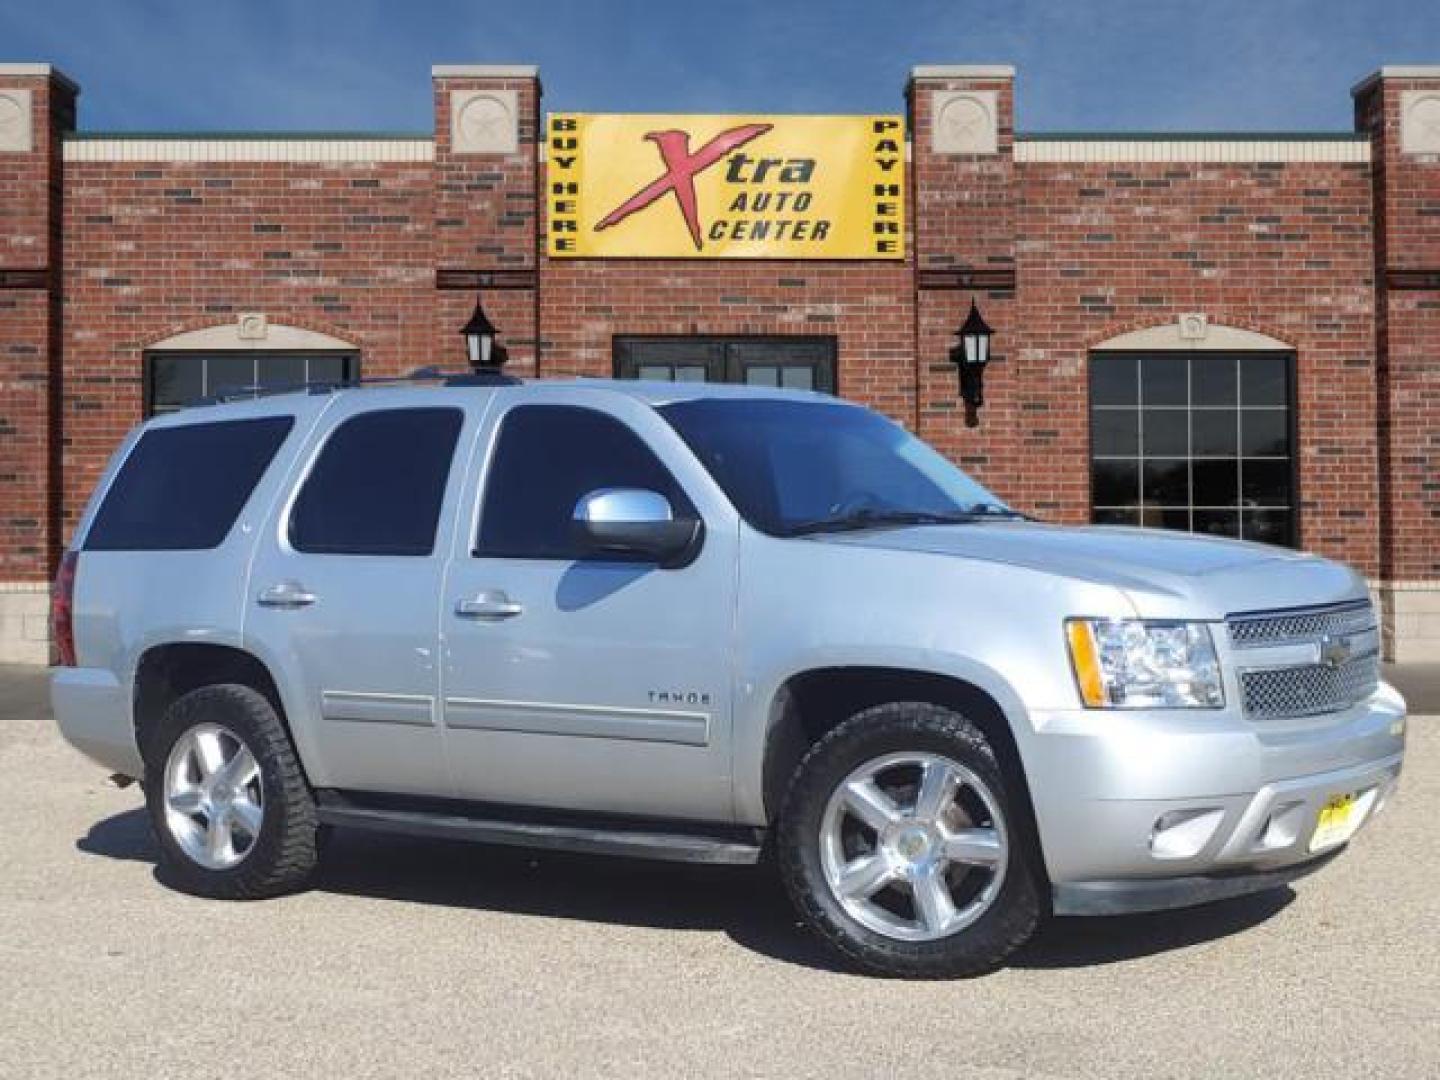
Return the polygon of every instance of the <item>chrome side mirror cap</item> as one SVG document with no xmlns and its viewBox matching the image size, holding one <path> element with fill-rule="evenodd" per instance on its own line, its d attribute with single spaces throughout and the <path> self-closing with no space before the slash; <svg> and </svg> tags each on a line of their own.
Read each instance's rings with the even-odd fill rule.
<svg viewBox="0 0 1440 1080">
<path fill-rule="evenodd" d="M 677 518 L 668 500 L 659 493 L 644 489 L 610 488 L 592 491 L 580 499 L 574 510 L 573 529 L 582 549 L 593 558 L 611 557 L 639 561 L 653 561 L 664 569 L 686 565 L 698 552 L 704 527 L 698 518 L 688 517 Z"/>
</svg>

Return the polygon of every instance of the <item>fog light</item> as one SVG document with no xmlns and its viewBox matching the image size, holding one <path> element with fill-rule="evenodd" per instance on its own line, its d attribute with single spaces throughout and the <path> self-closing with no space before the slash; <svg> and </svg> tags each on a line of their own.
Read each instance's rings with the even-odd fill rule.
<svg viewBox="0 0 1440 1080">
<path fill-rule="evenodd" d="M 1198 808 L 1168 811 L 1156 820 L 1150 838 L 1150 849 L 1153 856 L 1159 859 L 1188 859 L 1198 854 L 1215 834 L 1224 816 L 1223 808 Z"/>
<path fill-rule="evenodd" d="M 1252 849 L 1258 851 L 1266 851 L 1289 847 L 1295 843 L 1303 826 L 1307 819 L 1304 801 L 1292 801 L 1280 805 L 1273 810 Z"/>
</svg>

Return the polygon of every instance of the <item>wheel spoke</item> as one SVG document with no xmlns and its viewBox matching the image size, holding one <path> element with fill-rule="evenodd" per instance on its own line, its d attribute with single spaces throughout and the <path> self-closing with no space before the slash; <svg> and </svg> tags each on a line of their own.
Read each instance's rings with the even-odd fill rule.
<svg viewBox="0 0 1440 1080">
<path fill-rule="evenodd" d="M 911 880 L 917 918 L 930 933 L 939 933 L 955 915 L 954 902 L 944 875 L 943 865 L 931 864 L 915 875 Z"/>
<path fill-rule="evenodd" d="M 845 896 L 856 899 L 868 899 L 896 878 L 892 869 L 884 856 L 874 853 L 859 858 L 845 865 L 840 872 L 837 888 Z"/>
<path fill-rule="evenodd" d="M 225 761 L 219 734 L 211 729 L 210 731 L 198 731 L 194 736 L 194 755 L 199 767 L 202 778 L 208 782 L 224 767 Z"/>
<path fill-rule="evenodd" d="M 230 808 L 234 823 L 238 825 L 242 831 L 252 838 L 258 838 L 263 816 L 262 809 L 247 797 L 240 797 L 233 802 Z"/>
<path fill-rule="evenodd" d="M 938 820 L 951 803 L 959 786 L 959 778 L 953 769 L 944 761 L 932 760 L 924 765 L 914 812 L 916 819 L 934 822 Z"/>
<path fill-rule="evenodd" d="M 868 826 L 878 832 L 899 819 L 902 815 L 898 805 L 870 779 L 852 781 L 845 785 L 843 797 L 846 808 Z"/>
<path fill-rule="evenodd" d="M 192 787 L 170 793 L 167 799 L 170 809 L 178 813 L 189 816 L 199 813 L 203 809 L 204 797 L 202 791 L 197 787 Z"/>
<path fill-rule="evenodd" d="M 992 828 L 969 828 L 947 832 L 944 837 L 944 854 L 950 862 L 983 867 L 994 867 L 1001 859 L 1001 845 L 997 831 Z"/>
<path fill-rule="evenodd" d="M 259 766 L 250 750 L 242 744 L 232 758 L 220 769 L 215 778 L 218 783 L 236 789 L 244 787 L 254 780 L 259 772 Z"/>
<path fill-rule="evenodd" d="M 218 864 L 228 860 L 233 856 L 233 840 L 229 810 L 223 809 L 215 811 L 208 823 L 205 839 L 207 855 Z"/>
</svg>

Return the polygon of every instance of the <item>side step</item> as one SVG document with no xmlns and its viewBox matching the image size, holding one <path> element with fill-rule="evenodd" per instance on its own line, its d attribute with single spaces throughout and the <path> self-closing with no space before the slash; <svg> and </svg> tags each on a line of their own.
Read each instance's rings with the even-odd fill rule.
<svg viewBox="0 0 1440 1080">
<path fill-rule="evenodd" d="M 370 799 L 332 791 L 318 791 L 317 815 L 321 824 L 419 836 L 447 838 L 484 843 L 679 862 L 749 866 L 758 862 L 761 854 L 761 829 L 713 827 L 696 823 L 639 821 L 618 817 L 588 818 L 583 824 L 577 815 L 557 815 L 541 811 L 527 813 L 516 808 L 452 802 L 447 800 Z"/>
</svg>

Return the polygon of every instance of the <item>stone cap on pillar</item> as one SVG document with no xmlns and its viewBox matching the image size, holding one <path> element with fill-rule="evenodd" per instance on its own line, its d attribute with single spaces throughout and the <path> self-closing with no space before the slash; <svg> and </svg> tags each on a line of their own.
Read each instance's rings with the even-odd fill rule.
<svg viewBox="0 0 1440 1080">
<path fill-rule="evenodd" d="M 464 155 L 514 155 L 520 149 L 521 95 L 516 83 L 534 82 L 537 97 L 539 65 L 501 64 L 441 64 L 432 66 L 431 73 L 441 100 L 441 114 L 448 117 L 448 139 L 442 143 L 448 153 Z"/>
<path fill-rule="evenodd" d="M 0 80 L 9 77 L 44 78 L 57 82 L 74 93 L 78 93 L 80 89 L 79 84 L 49 63 L 0 63 Z"/>
<path fill-rule="evenodd" d="M 1428 161 L 1440 154 L 1440 65 L 1392 65 L 1382 67 L 1357 84 L 1351 90 L 1363 115 L 1375 101 L 1371 94 L 1379 94 L 1392 101 L 1392 116 L 1398 115 L 1398 148 L 1404 154 L 1425 155 Z M 1376 125 L 1375 113 L 1370 113 L 1371 120 L 1361 122 L 1383 132 L 1384 124 Z M 1386 86 L 1396 82 L 1399 86 Z"/>
<path fill-rule="evenodd" d="M 938 65 L 923 64 L 913 66 L 910 75 L 911 81 L 926 79 L 955 79 L 985 81 L 1002 80 L 1013 80 L 1016 73 L 1015 66 L 1006 64 L 984 64 Z"/>
<path fill-rule="evenodd" d="M 1008 134 L 1002 139 L 1002 129 L 1008 129 L 1013 106 L 1014 66 L 1006 64 L 965 64 L 961 65 L 917 65 L 912 68 L 906 92 L 913 102 L 917 95 L 927 98 L 927 107 L 922 111 L 930 130 L 929 151 L 936 154 L 993 155 L 1002 151 L 1002 141 L 1008 146 Z"/>
<path fill-rule="evenodd" d="M 467 64 L 440 64 L 432 66 L 431 71 L 432 79 L 449 78 L 503 79 L 531 79 L 539 77 L 539 65 Z"/>
<path fill-rule="evenodd" d="M 1421 80 L 1440 80 L 1440 65 L 1386 65 L 1369 74 L 1355 84 L 1351 89 L 1352 96 L 1357 96 L 1367 90 L 1378 81 L 1390 79 Z"/>
</svg>

